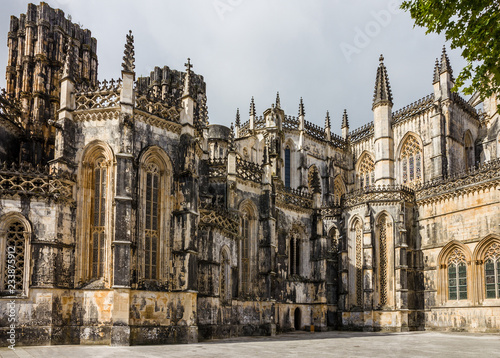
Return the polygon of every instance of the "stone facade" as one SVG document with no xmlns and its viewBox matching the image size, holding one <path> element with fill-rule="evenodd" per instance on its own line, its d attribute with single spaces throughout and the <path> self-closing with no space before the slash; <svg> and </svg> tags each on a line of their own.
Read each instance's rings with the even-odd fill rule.
<svg viewBox="0 0 500 358">
<path fill-rule="evenodd" d="M 252 98 L 248 120 L 242 123 L 239 109 L 232 128 L 208 123 L 205 79 L 194 73 L 189 58 L 184 72 L 156 67 L 149 77 L 135 79 L 133 34 L 127 34 L 121 79 L 97 82 L 96 40 L 65 18 L 63 13 L 44 4 L 29 6 L 27 15 L 11 19 L 7 88 L 0 98 L 0 274 L 0 338 L 5 341 L 9 331 L 8 312 L 15 302 L 17 344 L 146 344 L 187 343 L 199 340 L 240 335 L 269 334 L 302 329 L 348 329 L 372 331 L 441 330 L 500 332 L 500 125 L 496 98 L 485 99 L 483 112 L 476 111 L 477 95 L 468 102 L 451 91 L 454 76 L 445 50 L 435 66 L 432 93 L 394 113 L 388 73 L 381 56 L 376 76 L 373 105 L 374 121 L 350 132 L 347 112 L 342 117 L 342 135 L 332 134 L 330 114 L 326 115 L 324 128 L 309 122 L 301 99 L 297 118 L 282 110 L 279 95 L 271 106 L 258 117 Z M 38 90 L 34 79 L 47 81 Z"/>
</svg>

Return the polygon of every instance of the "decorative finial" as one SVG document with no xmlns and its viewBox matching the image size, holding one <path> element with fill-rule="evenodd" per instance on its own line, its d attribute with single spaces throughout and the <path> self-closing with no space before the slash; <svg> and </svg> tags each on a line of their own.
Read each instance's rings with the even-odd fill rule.
<svg viewBox="0 0 500 358">
<path fill-rule="evenodd" d="M 187 61 L 187 63 L 185 63 L 186 70 L 186 74 L 184 78 L 183 95 L 183 97 L 187 96 L 191 96 L 191 73 L 192 73 L 191 69 L 193 66 L 190 61 L 190 58 L 188 58 Z"/>
<path fill-rule="evenodd" d="M 235 123 L 236 128 L 237 127 L 240 127 L 240 115 L 239 108 L 237 108 Z"/>
<path fill-rule="evenodd" d="M 440 67 L 438 58 L 436 58 L 434 71 L 433 82 L 434 83 L 436 83 L 440 81 Z"/>
<path fill-rule="evenodd" d="M 255 107 L 254 98 L 252 95 L 250 107 L 250 113 L 249 111 L 250 116 L 255 116 L 256 112 Z"/>
<path fill-rule="evenodd" d="M 129 30 L 129 34 L 126 35 L 126 41 L 123 60 L 122 66 L 124 71 L 130 72 L 134 72 L 135 68 L 135 60 L 134 41 L 134 37 L 131 30 Z"/>
<path fill-rule="evenodd" d="M 331 128 L 331 123 L 330 118 L 329 111 L 326 112 L 325 123 L 325 128 Z"/>
<path fill-rule="evenodd" d="M 281 108 L 280 100 L 279 91 L 277 92 L 276 101 L 276 108 Z"/>
<path fill-rule="evenodd" d="M 305 113 L 303 101 L 302 97 L 300 98 L 299 111 L 299 116 L 305 116 Z"/>
<path fill-rule="evenodd" d="M 346 109 L 344 109 L 343 117 L 342 120 L 342 124 L 341 128 L 349 128 L 348 115 Z"/>
<path fill-rule="evenodd" d="M 388 76 L 386 68 L 383 62 L 384 58 L 382 54 L 379 59 L 380 61 L 377 71 L 375 87 L 373 102 L 373 108 L 380 103 L 388 103 L 392 106 L 393 102 L 392 101 L 392 95 Z"/>
<path fill-rule="evenodd" d="M 187 59 L 187 61 L 189 62 L 185 63 L 185 65 L 187 72 L 191 72 L 191 69 L 193 66 L 190 61 L 190 58 Z"/>
</svg>

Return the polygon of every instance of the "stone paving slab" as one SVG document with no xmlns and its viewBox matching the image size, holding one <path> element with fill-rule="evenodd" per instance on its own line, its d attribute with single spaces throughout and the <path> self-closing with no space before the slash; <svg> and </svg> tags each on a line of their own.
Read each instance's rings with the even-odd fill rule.
<svg viewBox="0 0 500 358">
<path fill-rule="evenodd" d="M 122 347 L 100 346 L 49 346 L 37 347 L 33 346 L 17 347 L 15 351 L 5 348 L 0 348 L 0 358 L 24 358 L 38 357 L 42 358 L 119 357 L 147 358 L 154 357 L 214 357 L 218 358 L 235 357 L 281 358 L 286 357 L 443 357 L 500 357 L 500 336 L 491 334 L 444 333 L 430 332 L 385 333 L 343 332 L 323 332 L 319 333 L 297 332 L 269 337 L 241 337 L 187 345 L 140 346 Z"/>
</svg>

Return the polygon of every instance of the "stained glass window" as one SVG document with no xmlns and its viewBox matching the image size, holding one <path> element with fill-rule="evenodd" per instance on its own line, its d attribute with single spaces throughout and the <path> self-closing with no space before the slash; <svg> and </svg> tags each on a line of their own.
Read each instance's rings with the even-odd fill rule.
<svg viewBox="0 0 500 358">
<path fill-rule="evenodd" d="M 104 273 L 105 253 L 105 221 L 106 205 L 107 169 L 104 163 L 104 159 L 96 161 L 93 172 L 93 190 L 94 188 L 93 198 L 91 234 L 91 250 L 92 254 L 91 259 L 91 274 L 92 278 L 97 278 L 102 277 Z"/>
</svg>

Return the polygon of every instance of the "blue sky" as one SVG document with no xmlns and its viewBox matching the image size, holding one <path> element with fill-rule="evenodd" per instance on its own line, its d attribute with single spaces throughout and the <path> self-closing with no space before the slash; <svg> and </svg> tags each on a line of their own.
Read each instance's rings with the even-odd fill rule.
<svg viewBox="0 0 500 358">
<path fill-rule="evenodd" d="M 99 80 L 119 78 L 126 34 L 130 28 L 135 37 L 137 75 L 146 75 L 157 65 L 183 70 L 187 57 L 191 58 L 195 72 L 203 75 L 206 80 L 210 122 L 228 125 L 235 119 L 236 108 L 240 108 L 243 120 L 247 119 L 250 100 L 253 95 L 259 115 L 275 101 L 276 91 L 280 91 L 281 103 L 287 114 L 297 115 L 300 96 L 304 99 L 307 120 L 323 126 L 326 110 L 331 113 L 333 132 L 339 134 L 343 109 L 347 109 L 352 130 L 374 119 L 371 109 L 376 71 L 380 54 L 384 54 L 394 98 L 394 111 L 432 93 L 432 77 L 435 58 L 440 56 L 445 36 L 426 35 L 423 29 L 414 27 L 409 14 L 395 10 L 401 1 L 279 0 L 139 0 L 48 0 L 50 6 L 60 8 L 76 22 L 91 30 L 98 42 Z M 0 0 L 2 9 L 0 17 L 0 68 L 5 71 L 7 56 L 7 35 L 10 16 L 26 12 L 28 0 Z M 458 51 L 447 47 L 455 76 L 465 64 Z M 0 87 L 5 87 L 5 75 L 1 75 Z"/>
</svg>

